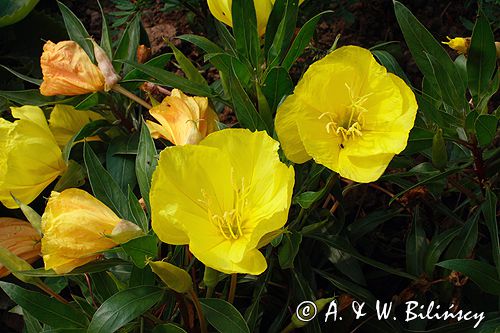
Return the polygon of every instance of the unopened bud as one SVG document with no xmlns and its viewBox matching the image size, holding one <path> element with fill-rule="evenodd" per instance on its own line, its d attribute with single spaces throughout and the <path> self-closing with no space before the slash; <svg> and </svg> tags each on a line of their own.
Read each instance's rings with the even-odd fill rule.
<svg viewBox="0 0 500 333">
<path fill-rule="evenodd" d="M 104 91 L 109 91 L 121 78 L 115 71 L 111 61 L 103 49 L 93 40 L 92 40 L 94 48 L 94 52 L 97 63 L 100 70 L 105 78 Z"/>
</svg>

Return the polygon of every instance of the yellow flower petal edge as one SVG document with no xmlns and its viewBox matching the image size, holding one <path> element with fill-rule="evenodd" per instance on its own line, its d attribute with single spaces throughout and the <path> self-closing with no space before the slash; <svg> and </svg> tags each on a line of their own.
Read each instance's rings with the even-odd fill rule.
<svg viewBox="0 0 500 333">
<path fill-rule="evenodd" d="M 31 106 L 11 107 L 13 117 L 19 119 L 12 122 L 0 118 L 0 201 L 8 208 L 17 208 L 18 206 L 12 198 L 11 193 L 24 203 L 29 204 L 53 181 L 66 170 L 67 166 L 62 158 L 62 152 L 49 128 L 43 112 L 39 107 Z"/>
<path fill-rule="evenodd" d="M 470 46 L 470 42 L 471 38 L 469 37 L 459 37 L 453 38 L 447 37 L 448 41 L 446 42 L 442 42 L 442 44 L 446 44 L 447 45 L 452 49 L 456 51 L 460 54 L 467 54 Z"/>
<path fill-rule="evenodd" d="M 67 105 L 57 104 L 50 113 L 49 126 L 59 146 L 64 147 L 69 140 L 87 124 L 95 120 L 104 119 L 101 115 L 93 111 L 81 110 L 76 110 L 73 106 Z M 85 140 L 90 141 L 99 140 L 99 137 L 90 137 Z"/>
<path fill-rule="evenodd" d="M 369 50 L 355 46 L 346 46 L 338 49 L 311 65 L 295 88 L 293 95 L 287 97 L 277 111 L 275 122 L 276 131 L 287 158 L 296 163 L 303 163 L 310 158 L 349 179 L 363 183 L 375 181 L 381 176 L 394 156 L 405 149 L 410 131 L 413 126 L 418 106 L 414 94 L 404 81 L 391 73 L 387 72 L 385 68 L 376 62 Z"/>
<path fill-rule="evenodd" d="M 42 231 L 43 235 L 41 249 L 46 270 L 52 269 L 59 274 L 70 272 L 75 268 L 97 259 L 102 251 L 112 248 L 118 244 L 108 237 L 121 220 L 112 210 L 90 194 L 80 189 L 72 188 L 60 192 L 52 192 L 42 218 Z"/>
<path fill-rule="evenodd" d="M 190 251 L 207 266 L 225 273 L 244 273 L 257 275 L 265 271 L 267 264 L 258 247 L 263 238 L 268 242 L 267 235 L 283 227 L 286 223 L 293 190 L 294 178 L 294 169 L 281 163 L 277 151 L 280 145 L 264 132 L 253 132 L 243 129 L 226 129 L 209 135 L 197 145 L 169 147 L 161 152 L 158 166 L 154 173 L 150 195 L 152 211 L 152 227 L 162 242 L 173 244 L 189 244 Z"/>
</svg>

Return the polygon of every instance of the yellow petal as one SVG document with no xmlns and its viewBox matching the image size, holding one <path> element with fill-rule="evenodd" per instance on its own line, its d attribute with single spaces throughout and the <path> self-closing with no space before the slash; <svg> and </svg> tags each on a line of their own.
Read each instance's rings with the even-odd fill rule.
<svg viewBox="0 0 500 333">
<path fill-rule="evenodd" d="M 99 68 L 93 63 L 83 49 L 75 41 L 63 41 L 56 44 L 48 40 L 44 46 L 42 55 L 40 60 L 43 76 L 43 81 L 40 90 L 41 94 L 46 96 L 61 95 L 79 95 L 104 90 L 105 79 Z"/>
<path fill-rule="evenodd" d="M 57 104 L 50 113 L 49 126 L 59 146 L 63 148 L 71 138 L 87 124 L 95 120 L 104 119 L 100 114 L 92 111 L 80 110 L 76 110 L 73 106 Z M 85 139 L 88 140 L 98 140 L 98 136 Z"/>
<path fill-rule="evenodd" d="M 62 158 L 62 153 L 49 129 L 42 110 L 37 107 L 27 106 L 12 109 L 13 116 L 20 119 L 12 123 L 0 118 L 0 200 L 7 208 L 17 208 L 18 206 L 11 197 L 12 192 L 20 201 L 29 204 L 54 180 L 66 170 L 66 165 Z"/>
<path fill-rule="evenodd" d="M 98 253 L 116 246 L 116 243 L 107 237 L 121 220 L 115 213 L 101 202 L 83 190 L 72 188 L 59 193 L 52 192 L 42 218 L 42 252 L 46 269 L 53 269 L 58 273 L 66 273 L 77 267 L 98 257 Z"/>
</svg>

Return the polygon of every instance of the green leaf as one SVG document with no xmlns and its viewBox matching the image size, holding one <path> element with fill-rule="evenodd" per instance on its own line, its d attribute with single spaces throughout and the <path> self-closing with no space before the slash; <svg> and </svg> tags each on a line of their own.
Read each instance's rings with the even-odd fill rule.
<svg viewBox="0 0 500 333">
<path fill-rule="evenodd" d="M 257 24 L 256 13 L 253 0 L 234 0 L 232 3 L 231 13 L 232 12 L 233 31 L 236 42 L 236 49 L 240 59 L 247 59 L 255 71 L 257 72 L 260 52 L 260 43 L 257 28 Z"/>
<path fill-rule="evenodd" d="M 452 259 L 437 263 L 438 266 L 462 273 L 467 276 L 481 288 L 485 292 L 496 295 L 500 295 L 500 281 L 497 274 L 496 269 L 492 266 L 486 263 L 475 260 L 467 259 Z"/>
<path fill-rule="evenodd" d="M 40 0 L 18 0 L 14 1 L 5 1 L 0 4 L 0 27 L 11 25 L 20 21 L 26 17 L 29 14 L 39 1 Z"/>
<path fill-rule="evenodd" d="M 351 241 L 354 242 L 358 241 L 360 238 L 376 229 L 380 225 L 394 218 L 407 215 L 401 214 L 402 210 L 400 209 L 387 209 L 380 211 L 376 211 L 366 216 L 355 221 L 347 227 Z"/>
<path fill-rule="evenodd" d="M 84 265 L 77 268 L 68 273 L 62 274 L 58 274 L 51 270 L 46 270 L 42 268 L 19 272 L 27 276 L 42 277 L 70 276 L 80 275 L 84 273 L 93 273 L 105 271 L 112 267 L 120 265 L 131 265 L 128 261 L 116 258 L 108 259 L 95 261 Z"/>
<path fill-rule="evenodd" d="M 120 73 L 121 66 L 120 62 L 115 62 L 118 60 L 125 60 L 130 62 L 135 60 L 138 44 L 139 46 L 140 30 L 140 15 L 136 14 L 132 20 L 128 23 L 118 43 L 113 59 L 114 66 L 116 71 Z M 130 65 L 125 64 L 123 71 L 126 73 L 130 71 Z"/>
<path fill-rule="evenodd" d="M 449 77 L 453 83 L 460 85 L 459 91 L 465 91 L 465 85 L 461 79 L 459 74 L 453 62 L 447 53 L 439 43 L 434 38 L 430 33 L 416 18 L 407 8 L 398 1 L 394 1 L 394 7 L 397 20 L 402 31 L 406 42 L 416 63 L 420 70 L 430 82 L 432 86 L 437 87 L 437 78 L 433 67 L 427 55 L 431 55 L 439 65 L 442 71 L 436 72 L 440 75 L 445 74 Z M 464 98 L 464 94 L 460 97 Z"/>
<path fill-rule="evenodd" d="M 497 219 L 496 214 L 497 210 L 497 198 L 494 192 L 490 188 L 486 188 L 486 201 L 482 204 L 482 213 L 484 217 L 485 224 L 486 224 L 490 233 L 492 248 L 492 255 L 497 271 L 498 276 L 500 279 L 500 254 L 499 235 Z"/>
<path fill-rule="evenodd" d="M 149 235 L 137 238 L 136 238 L 129 241 L 126 243 L 120 245 L 131 258 L 135 265 L 140 268 L 144 268 L 147 264 L 147 260 L 153 259 L 157 256 L 158 248 L 158 240 L 156 236 L 152 235 Z"/>
<path fill-rule="evenodd" d="M 482 146 L 486 146 L 490 144 L 493 140 L 496 134 L 498 119 L 493 115 L 482 114 L 478 116 L 474 124 L 478 142 Z"/>
<path fill-rule="evenodd" d="M 115 282 L 112 277 L 112 273 L 104 271 L 103 272 L 91 273 L 89 278 L 91 282 L 94 296 L 96 297 L 99 303 L 102 303 L 113 295 L 118 292 L 118 289 Z"/>
<path fill-rule="evenodd" d="M 446 253 L 446 258 L 454 258 L 460 259 L 468 257 L 472 252 L 476 245 L 478 237 L 478 224 L 479 212 L 468 219 L 461 229 L 455 240 L 449 247 Z"/>
<path fill-rule="evenodd" d="M 364 263 L 369 265 L 380 269 L 388 273 L 405 278 L 416 281 L 417 277 L 408 273 L 395 269 L 385 264 L 376 261 L 370 258 L 364 256 L 360 254 L 343 238 L 339 236 L 319 234 L 308 234 L 306 237 L 316 239 L 322 242 L 326 245 L 332 247 L 349 254 L 353 257 Z"/>
<path fill-rule="evenodd" d="M 39 86 L 41 85 L 42 81 L 41 79 L 37 79 L 29 77 L 18 72 L 6 66 L 0 64 L 0 68 L 1 67 L 10 72 L 16 76 L 23 80 Z"/>
<path fill-rule="evenodd" d="M 147 285 L 151 285 L 151 286 L 155 285 L 155 280 L 156 282 L 155 276 L 150 267 L 148 266 L 147 266 L 142 269 L 138 268 L 137 266 L 133 266 L 131 272 L 129 281 L 129 287 L 133 287 Z"/>
<path fill-rule="evenodd" d="M 147 81 L 150 76 L 144 73 L 139 70 L 134 68 L 127 73 L 120 82 L 120 86 L 121 85 L 128 90 L 132 90 L 137 89 L 141 85 L 143 81 Z M 166 66 L 166 64 L 170 61 L 172 54 L 170 53 L 165 53 L 151 59 L 145 63 L 145 65 L 162 69 Z"/>
<path fill-rule="evenodd" d="M 22 105 L 28 105 L 41 106 L 50 105 L 55 103 L 55 97 L 51 96 L 45 96 L 41 95 L 38 89 L 27 89 L 29 90 L 11 91 L 0 91 L 0 96 L 14 103 Z"/>
<path fill-rule="evenodd" d="M 148 220 L 147 216 L 137 198 L 130 188 L 128 188 L 128 195 L 129 207 L 132 218 L 134 223 L 141 227 L 141 228 L 146 234 L 149 230 L 149 227 Z"/>
<path fill-rule="evenodd" d="M 285 68 L 288 72 L 297 59 L 303 52 L 306 47 L 309 43 L 316 29 L 316 26 L 320 18 L 325 14 L 334 12 L 329 10 L 320 13 L 315 16 L 307 21 L 300 30 L 293 42 L 281 65 L 284 69 Z"/>
<path fill-rule="evenodd" d="M 26 218 L 37 232 L 41 235 L 41 216 L 32 208 L 29 205 L 25 204 L 19 200 L 11 193 L 11 195 L 13 199 L 19 207 L 23 213 Z"/>
<path fill-rule="evenodd" d="M 42 330 L 42 326 L 38 320 L 34 317 L 27 311 L 23 308 L 23 316 L 25 327 L 26 333 L 40 333 Z"/>
<path fill-rule="evenodd" d="M 157 153 L 154 142 L 151 136 L 149 129 L 143 120 L 141 128 L 141 131 L 139 139 L 138 151 L 135 164 L 135 170 L 141 194 L 146 204 L 148 212 L 151 212 L 149 194 L 151 186 L 151 182 L 153 173 L 156 168 L 158 162 L 156 157 Z"/>
<path fill-rule="evenodd" d="M 145 312 L 161 300 L 164 292 L 161 288 L 150 286 L 140 286 L 121 291 L 108 298 L 97 310 L 94 315 L 88 328 L 88 333 L 103 333 L 114 332 Z"/>
<path fill-rule="evenodd" d="M 135 171 L 135 157 L 131 154 L 120 154 L 120 152 L 127 151 L 137 151 L 137 148 L 139 136 L 135 133 L 131 135 L 114 137 L 109 144 L 106 154 L 106 166 L 107 170 L 115 181 L 116 181 L 123 193 L 126 193 L 129 186 L 132 190 L 136 186 L 137 182 Z"/>
<path fill-rule="evenodd" d="M 275 64 L 279 63 L 287 50 L 293 37 L 294 32 L 297 20 L 299 1 L 297 0 L 281 0 L 284 1 L 284 9 L 281 21 L 277 29 L 272 43 L 269 49 L 267 56 L 269 67 L 273 67 Z"/>
<path fill-rule="evenodd" d="M 187 333 L 185 330 L 173 324 L 164 324 L 156 326 L 153 330 L 152 333 Z"/>
<path fill-rule="evenodd" d="M 100 45 L 101 47 L 105 52 L 109 58 L 110 59 L 112 59 L 112 45 L 111 36 L 109 32 L 109 27 L 101 4 L 99 0 L 97 0 L 98 5 L 100 10 L 102 22 L 101 37 Z"/>
<path fill-rule="evenodd" d="M 2 268 L 5 268 L 13 274 L 17 278 L 23 282 L 33 284 L 38 284 L 42 282 L 38 279 L 22 273 L 23 271 L 32 269 L 32 266 L 26 261 L 20 257 L 13 253 L 8 249 L 0 245 L 0 265 L 2 265 Z"/>
<path fill-rule="evenodd" d="M 451 242 L 457 236 L 460 231 L 460 228 L 453 228 L 439 234 L 434 237 L 429 245 L 425 254 L 424 261 L 424 270 L 431 278 L 434 271 L 435 265 L 439 260 L 442 254 Z"/>
<path fill-rule="evenodd" d="M 130 220 L 130 215 L 128 205 L 128 200 L 118 185 L 111 176 L 104 168 L 88 143 L 84 143 L 84 160 L 87 172 L 94 196 L 115 212 L 119 216 L 124 219 Z"/>
<path fill-rule="evenodd" d="M 423 260 L 426 248 L 427 242 L 425 232 L 422 226 L 419 208 L 417 207 L 414 211 L 412 226 L 410 233 L 407 238 L 406 245 L 406 266 L 407 272 L 416 276 L 420 276 L 423 271 Z"/>
<path fill-rule="evenodd" d="M 54 191 L 61 192 L 66 189 L 79 187 L 85 184 L 85 178 L 86 176 L 84 168 L 78 163 L 72 160 L 68 161 L 68 168 L 64 173 L 58 180 L 54 187 Z"/>
<path fill-rule="evenodd" d="M 490 81 L 496 68 L 496 54 L 495 39 L 488 20 L 480 8 L 478 17 L 473 30 L 469 50 L 467 56 L 467 66 L 468 86 L 473 96 L 478 100 L 477 97 L 483 95 L 485 91 L 487 91 Z"/>
<path fill-rule="evenodd" d="M 193 64 L 189 58 L 188 58 L 179 50 L 171 43 L 167 43 L 172 50 L 181 70 L 183 71 L 188 79 L 194 82 L 202 84 L 208 86 L 207 82 L 203 76 L 202 76 L 198 70 Z"/>
<path fill-rule="evenodd" d="M 284 234 L 278 253 L 278 257 L 280 266 L 283 269 L 294 268 L 294 260 L 299 251 L 302 238 L 302 234 L 297 232 L 290 232 Z"/>
<path fill-rule="evenodd" d="M 91 137 L 96 135 L 109 129 L 110 125 L 108 121 L 104 119 L 100 119 L 91 122 L 87 124 L 83 127 L 68 141 L 63 149 L 62 154 L 63 159 L 68 163 L 71 151 L 71 150 L 75 143 L 82 140 L 87 137 Z"/>
<path fill-rule="evenodd" d="M 402 69 L 397 61 L 389 52 L 382 50 L 373 50 L 372 53 L 385 68 L 390 72 L 396 75 L 402 79 L 409 85 L 411 86 L 411 84 L 408 78 Z"/>
<path fill-rule="evenodd" d="M 74 13 L 65 5 L 62 2 L 58 1 L 58 5 L 62 15 L 66 29 L 71 40 L 72 40 L 79 44 L 87 54 L 92 61 L 94 61 L 93 45 L 90 39 L 90 36 L 82 23 Z"/>
<path fill-rule="evenodd" d="M 0 281 L 0 288 L 16 303 L 41 322 L 54 328 L 85 328 L 88 323 L 85 314 L 77 310 L 70 305 L 63 304 L 57 300 L 36 292 L 26 290 L 14 284 Z"/>
<path fill-rule="evenodd" d="M 191 43 L 197 46 L 203 50 L 207 53 L 222 53 L 224 52 L 222 48 L 221 48 L 216 44 L 205 37 L 196 35 L 186 34 L 187 35 L 182 35 L 177 37 L 177 38 Z"/>
<path fill-rule="evenodd" d="M 273 115 L 278 107 L 278 106 L 282 99 L 291 93 L 294 87 L 293 82 L 288 72 L 285 68 L 281 67 L 273 67 L 268 73 L 265 79 L 262 89 L 263 92 L 266 97 Z"/>
<path fill-rule="evenodd" d="M 258 130 L 268 130 L 266 123 L 258 112 L 242 86 L 236 75 L 235 66 L 232 64 L 233 71 L 227 76 L 228 82 L 229 95 L 232 97 L 234 109 L 239 122 L 243 128 L 247 128 L 253 131 Z"/>
<path fill-rule="evenodd" d="M 203 311 L 209 323 L 219 332 L 224 333 L 228 332 L 235 333 L 250 333 L 249 329 L 244 319 L 238 310 L 231 304 L 222 299 L 208 298 L 200 299 Z"/>
<path fill-rule="evenodd" d="M 170 87 L 179 89 L 183 92 L 199 96 L 204 96 L 209 97 L 213 96 L 212 90 L 208 87 L 204 85 L 199 83 L 193 82 L 185 78 L 179 76 L 175 74 L 152 65 L 142 64 L 137 63 L 126 60 L 118 60 L 118 62 L 122 62 L 130 65 L 134 68 L 152 77 L 152 82 L 156 82 L 156 83 Z"/>
</svg>

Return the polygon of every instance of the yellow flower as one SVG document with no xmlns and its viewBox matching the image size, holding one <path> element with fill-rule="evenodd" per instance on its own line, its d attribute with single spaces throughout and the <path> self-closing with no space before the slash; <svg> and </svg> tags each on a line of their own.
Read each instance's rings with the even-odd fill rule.
<svg viewBox="0 0 500 333">
<path fill-rule="evenodd" d="M 8 250 L 15 255 L 28 262 L 28 263 L 32 263 L 40 257 L 40 241 L 41 237 L 31 225 L 30 223 L 18 219 L 5 217 L 0 219 L 0 247 Z M 10 273 L 4 266 L 0 264 L 0 278 L 9 275 Z"/>
<path fill-rule="evenodd" d="M 449 42 L 442 42 L 442 43 L 447 45 L 458 53 L 461 54 L 467 54 L 470 46 L 470 37 L 462 38 L 464 37 L 459 37 L 453 38 L 447 37 L 448 41 Z"/>
<path fill-rule="evenodd" d="M 55 139 L 48 126 L 43 112 L 40 108 L 33 106 L 11 107 L 13 117 L 20 119 L 13 122 L 0 118 L 0 200 L 7 208 L 17 208 L 18 206 L 12 198 L 11 193 L 22 202 L 28 204 L 34 200 L 47 186 L 66 170 L 66 165 L 62 158 L 62 153 Z"/>
<path fill-rule="evenodd" d="M 40 90 L 41 94 L 46 96 L 59 95 L 79 95 L 104 90 L 105 79 L 101 71 L 98 66 L 94 65 L 89 57 L 81 47 L 75 41 L 63 41 L 56 44 L 48 40 L 43 47 L 43 53 L 40 60 L 43 76 L 43 81 Z"/>
<path fill-rule="evenodd" d="M 385 68 L 377 63 L 368 50 L 354 46 L 347 46 L 338 49 L 310 66 L 294 90 L 294 94 L 288 97 L 278 109 L 275 122 L 276 130 L 286 156 L 295 163 L 303 163 L 312 158 L 319 163 L 347 178 L 359 182 L 372 182 L 380 177 L 395 154 L 399 153 L 406 147 L 409 131 L 413 126 L 417 108 L 415 97 L 411 90 L 399 77 L 387 72 Z"/>
<path fill-rule="evenodd" d="M 161 152 L 158 165 L 153 176 L 151 192 L 152 226 L 157 235 L 163 242 L 176 245 L 189 244 L 190 251 L 207 266 L 225 273 L 237 273 L 260 274 L 266 269 L 267 265 L 265 258 L 258 249 L 259 241 L 269 233 L 283 227 L 287 219 L 294 182 L 294 170 L 280 162 L 277 152 L 279 144 L 264 132 L 253 132 L 243 129 L 226 129 L 210 134 L 197 145 L 169 147 Z"/>
<path fill-rule="evenodd" d="M 231 13 L 232 0 L 207 0 L 208 2 L 209 9 L 214 17 L 218 20 L 224 23 L 229 26 L 233 27 L 232 20 L 232 11 Z M 254 0 L 255 12 L 256 10 L 257 26 L 259 35 L 262 36 L 265 32 L 268 20 L 272 10 L 275 0 Z M 305 0 L 300 0 L 299 3 L 300 5 Z"/>
<path fill-rule="evenodd" d="M 112 248 L 134 237 L 128 231 L 138 227 L 129 222 L 122 220 L 109 208 L 97 199 L 83 190 L 72 188 L 59 193 L 52 192 L 43 215 L 41 225 L 43 235 L 41 249 L 46 270 L 52 269 L 60 275 L 71 271 L 75 268 L 97 259 L 101 252 Z M 122 234 L 127 234 L 127 239 L 123 239 L 119 242 L 112 238 L 118 228 Z M 123 221 L 128 226 L 128 230 L 123 229 Z"/>
<path fill-rule="evenodd" d="M 59 146 L 64 147 L 69 140 L 82 128 L 87 124 L 95 120 L 104 119 L 100 114 L 91 111 L 81 110 L 77 110 L 72 106 L 59 104 L 55 106 L 50 114 L 49 122 L 49 126 Z M 100 139 L 97 137 L 90 137 L 85 139 L 88 141 Z"/>
<path fill-rule="evenodd" d="M 181 91 L 177 89 L 173 89 L 171 95 L 166 97 L 160 104 L 150 109 L 150 113 L 160 124 L 150 121 L 146 121 L 153 138 L 163 137 L 176 145 L 196 144 L 207 135 L 213 132 L 217 129 L 216 121 L 217 115 L 210 106 L 206 97 L 190 97 L 186 95 Z"/>
</svg>

